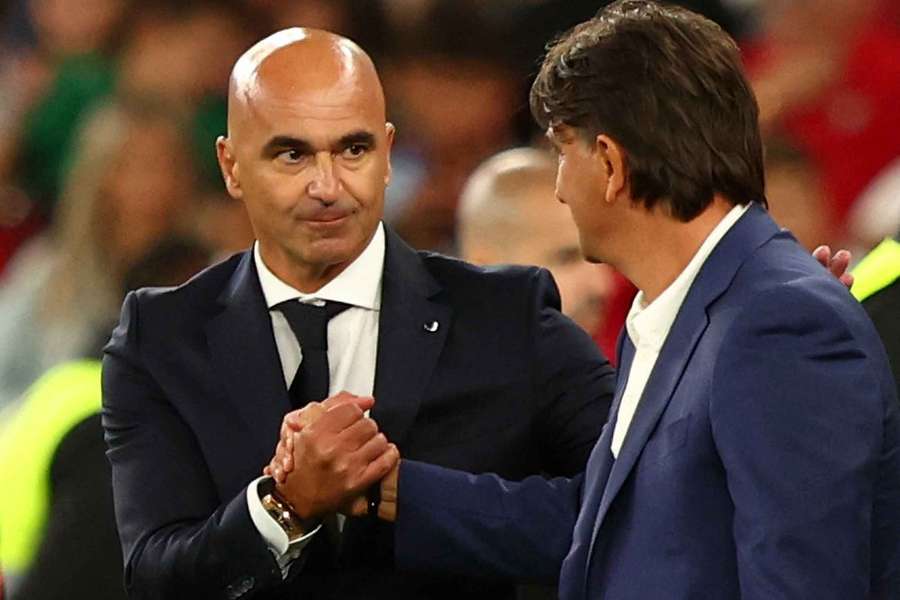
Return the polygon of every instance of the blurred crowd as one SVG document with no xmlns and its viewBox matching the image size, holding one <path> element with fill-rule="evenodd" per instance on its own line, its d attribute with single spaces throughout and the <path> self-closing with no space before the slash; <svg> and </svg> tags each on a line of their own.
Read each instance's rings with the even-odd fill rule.
<svg viewBox="0 0 900 600">
<path fill-rule="evenodd" d="M 295 25 L 323 28 L 354 38 L 374 57 L 388 93 L 389 118 L 398 128 L 385 220 L 414 247 L 456 254 L 477 263 L 535 263 L 550 268 L 560 285 L 564 311 L 593 334 L 609 357 L 634 291 L 614 271 L 582 262 L 574 227 L 553 197 L 555 162 L 528 114 L 527 92 L 544 45 L 556 34 L 596 13 L 600 0 L 7 0 L 0 16 L 0 429 L 29 385 L 50 367 L 77 358 L 98 356 L 127 290 L 139 285 L 178 283 L 215 259 L 246 248 L 254 239 L 241 204 L 226 196 L 216 162 L 214 140 L 225 131 L 227 78 L 233 61 L 256 40 L 273 31 Z M 900 228 L 900 4 L 894 0 L 689 0 L 681 3 L 716 20 L 740 42 L 759 101 L 767 148 L 767 192 L 773 216 L 810 249 L 820 244 L 850 248 L 858 257 Z"/>
</svg>

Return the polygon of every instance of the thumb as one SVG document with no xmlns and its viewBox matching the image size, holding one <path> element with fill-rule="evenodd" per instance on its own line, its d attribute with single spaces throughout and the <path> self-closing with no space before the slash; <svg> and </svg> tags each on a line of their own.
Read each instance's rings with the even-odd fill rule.
<svg viewBox="0 0 900 600">
<path fill-rule="evenodd" d="M 328 410 L 344 404 L 355 404 L 363 411 L 370 410 L 374 405 L 374 398 L 367 396 L 357 396 L 345 391 L 343 391 L 327 399 L 323 403 L 323 407 Z"/>
</svg>

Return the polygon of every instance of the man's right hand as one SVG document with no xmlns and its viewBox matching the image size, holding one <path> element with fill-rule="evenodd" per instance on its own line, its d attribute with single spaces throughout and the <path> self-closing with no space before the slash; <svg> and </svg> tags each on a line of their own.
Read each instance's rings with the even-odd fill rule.
<svg viewBox="0 0 900 600">
<path fill-rule="evenodd" d="M 293 450 L 294 434 L 299 432 L 319 419 L 325 412 L 342 404 L 351 403 L 355 404 L 364 412 L 370 410 L 374 405 L 374 397 L 357 396 L 345 391 L 341 391 L 337 394 L 326 399 L 321 402 L 310 402 L 304 407 L 285 414 L 280 431 L 280 438 L 276 447 L 276 451 L 269 463 L 263 470 L 264 474 L 271 476 L 279 483 L 284 483 L 288 474 L 293 470 Z"/>
<path fill-rule="evenodd" d="M 289 436 L 293 466 L 291 473 L 276 484 L 279 492 L 302 519 L 313 518 L 336 511 L 349 504 L 369 487 L 387 475 L 399 460 L 399 452 L 379 431 L 374 421 L 363 414 L 373 403 L 372 399 L 355 398 L 351 401 L 349 394 L 342 398 L 337 397 L 309 410 L 310 421 L 301 423 L 302 430 Z"/>
</svg>

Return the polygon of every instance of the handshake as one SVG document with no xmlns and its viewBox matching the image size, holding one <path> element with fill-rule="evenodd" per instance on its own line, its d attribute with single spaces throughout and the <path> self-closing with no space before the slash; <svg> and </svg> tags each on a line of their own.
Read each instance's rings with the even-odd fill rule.
<svg viewBox="0 0 900 600">
<path fill-rule="evenodd" d="M 351 516 L 368 515 L 367 489 L 380 482 L 381 500 L 377 510 L 379 518 L 392 522 L 396 518 L 397 479 L 400 456 L 397 447 L 378 431 L 378 425 L 364 414 L 374 406 L 374 398 L 355 396 L 347 392 L 342 392 L 321 402 L 312 402 L 303 408 L 289 413 L 284 417 L 275 454 L 263 472 L 274 478 L 278 494 L 302 520 L 317 519 L 336 512 Z"/>
</svg>

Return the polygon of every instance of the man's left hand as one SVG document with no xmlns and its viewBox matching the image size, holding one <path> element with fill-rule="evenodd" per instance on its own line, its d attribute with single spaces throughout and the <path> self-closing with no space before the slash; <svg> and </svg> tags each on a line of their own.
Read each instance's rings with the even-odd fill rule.
<svg viewBox="0 0 900 600">
<path fill-rule="evenodd" d="M 852 285 L 854 280 L 852 275 L 847 271 L 852 258 L 851 253 L 843 248 L 832 255 L 831 248 L 825 244 L 816 248 L 812 254 L 826 269 L 844 285 L 849 289 Z"/>
</svg>

